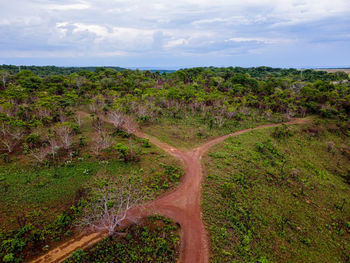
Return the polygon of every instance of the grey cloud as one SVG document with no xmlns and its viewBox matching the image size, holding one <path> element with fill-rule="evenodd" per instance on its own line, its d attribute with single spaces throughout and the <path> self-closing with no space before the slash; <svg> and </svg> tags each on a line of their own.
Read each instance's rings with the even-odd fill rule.
<svg viewBox="0 0 350 263">
<path fill-rule="evenodd" d="M 199 1 L 181 0 L 176 1 L 162 0 L 143 1 L 139 0 L 122 1 L 118 0 L 31 0 L 33 1 L 18 0 L 6 3 L 0 11 L 0 59 L 11 57 L 30 57 L 34 59 L 41 56 L 62 57 L 90 57 L 92 62 L 94 57 L 141 57 L 156 57 L 162 60 L 166 58 L 172 59 L 177 56 L 185 58 L 201 55 L 209 61 L 215 62 L 215 55 L 221 54 L 220 62 L 226 56 L 228 61 L 234 56 L 264 52 L 282 52 L 283 48 L 299 50 L 299 46 L 309 44 L 328 44 L 330 50 L 335 48 L 332 43 L 337 42 L 349 43 L 350 3 L 346 0 L 300 0 L 296 1 L 260 0 L 237 1 L 223 0 L 212 1 L 206 0 Z M 272 59 L 270 55 L 266 59 Z"/>
</svg>

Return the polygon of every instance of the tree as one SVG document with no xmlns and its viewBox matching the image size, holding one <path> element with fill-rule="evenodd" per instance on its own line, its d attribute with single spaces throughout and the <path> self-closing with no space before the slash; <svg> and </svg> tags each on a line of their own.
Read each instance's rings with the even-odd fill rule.
<svg viewBox="0 0 350 263">
<path fill-rule="evenodd" d="M 112 145 L 112 139 L 107 132 L 103 131 L 102 131 L 98 133 L 98 134 L 95 138 L 94 136 L 94 140 L 92 144 L 92 150 L 97 156 L 102 150 L 106 149 Z"/>
<path fill-rule="evenodd" d="M 9 153 L 13 152 L 14 148 L 18 145 L 25 134 L 25 129 L 19 126 L 11 125 L 2 122 L 0 126 L 1 138 L 2 143 L 6 148 Z"/>
<path fill-rule="evenodd" d="M 58 149 L 60 148 L 58 144 L 57 140 L 54 135 L 50 134 L 47 139 L 49 144 L 50 152 L 52 154 L 52 158 L 55 159 L 55 155 Z"/>
<path fill-rule="evenodd" d="M 73 131 L 71 127 L 64 123 L 63 124 L 59 124 L 55 129 L 55 132 L 63 148 L 68 149 L 69 149 L 73 141 L 73 137 L 72 135 Z"/>
<path fill-rule="evenodd" d="M 94 130 L 98 133 L 101 133 L 103 130 L 104 123 L 102 119 L 98 116 L 92 120 L 92 126 Z"/>
<path fill-rule="evenodd" d="M 30 151 L 30 156 L 31 156 L 40 163 L 43 163 L 47 156 L 50 152 L 51 151 L 50 147 L 46 146 L 39 148 Z"/>
<path fill-rule="evenodd" d="M 142 201 L 145 201 L 146 197 L 142 189 L 142 185 L 138 184 L 129 178 L 127 177 L 119 177 L 115 178 L 107 177 L 98 177 L 95 181 L 89 188 L 90 192 L 88 199 L 89 203 L 83 210 L 83 215 L 77 224 L 80 227 L 87 228 L 93 231 L 106 231 L 110 236 L 115 234 L 116 228 L 127 216 L 128 211 Z"/>
<path fill-rule="evenodd" d="M 10 75 L 8 71 L 2 70 L 1 72 L 0 70 L 0 75 L 2 83 L 3 89 L 7 88 L 6 87 L 6 84 L 7 80 Z"/>
<path fill-rule="evenodd" d="M 130 117 L 123 114 L 117 111 L 114 111 L 109 114 L 109 118 L 115 127 L 119 130 L 123 130 L 130 134 L 136 132 L 138 128 L 138 126 L 136 122 Z"/>
</svg>

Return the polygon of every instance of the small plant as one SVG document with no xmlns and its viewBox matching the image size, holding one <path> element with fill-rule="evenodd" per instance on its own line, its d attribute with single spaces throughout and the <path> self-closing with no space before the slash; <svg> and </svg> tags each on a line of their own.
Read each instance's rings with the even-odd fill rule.
<svg viewBox="0 0 350 263">
<path fill-rule="evenodd" d="M 117 153 L 126 163 L 132 161 L 139 161 L 140 159 L 138 152 L 134 151 L 134 150 L 131 144 L 129 147 L 121 143 L 118 143 L 114 145 L 113 148 Z"/>
<path fill-rule="evenodd" d="M 150 141 L 149 143 L 149 139 L 145 139 L 145 138 L 141 140 L 142 144 L 142 147 L 146 148 L 150 148 L 151 146 Z"/>
<path fill-rule="evenodd" d="M 81 136 L 80 138 L 79 136 L 79 146 L 82 147 L 86 146 L 87 144 L 87 138 L 85 136 Z"/>
<path fill-rule="evenodd" d="M 15 258 L 14 254 L 12 253 L 8 253 L 10 254 L 6 254 L 3 258 L 3 262 L 14 262 Z"/>
<path fill-rule="evenodd" d="M 72 259 L 76 262 L 81 262 L 81 260 L 85 254 L 83 251 L 84 250 L 78 249 L 72 253 Z"/>
<path fill-rule="evenodd" d="M 283 124 L 280 126 L 276 127 L 272 133 L 272 136 L 277 139 L 281 139 L 285 138 L 290 137 L 293 135 L 293 131 L 292 133 L 291 128 L 284 124 Z"/>
<path fill-rule="evenodd" d="M 10 161 L 8 153 L 4 153 L 0 155 L 0 157 L 4 162 L 5 163 L 9 163 Z"/>
</svg>

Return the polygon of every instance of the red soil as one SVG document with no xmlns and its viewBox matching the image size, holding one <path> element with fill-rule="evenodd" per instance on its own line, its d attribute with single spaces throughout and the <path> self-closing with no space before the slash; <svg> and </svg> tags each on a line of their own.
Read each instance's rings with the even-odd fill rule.
<svg viewBox="0 0 350 263">
<path fill-rule="evenodd" d="M 271 127 L 275 127 L 282 124 L 271 124 L 257 127 L 253 129 L 246 129 L 227 135 L 213 139 L 198 147 L 187 151 L 182 151 L 162 142 L 157 139 L 139 131 L 134 133 L 136 136 L 149 139 L 153 144 L 179 159 L 184 163 L 185 170 L 185 174 L 179 186 L 174 190 L 155 200 L 133 209 L 129 212 L 126 220 L 122 222 L 122 227 L 129 225 L 144 217 L 156 214 L 165 216 L 173 220 L 179 224 L 181 228 L 181 245 L 179 262 L 188 263 L 203 263 L 209 261 L 208 237 L 202 220 L 200 203 L 201 199 L 201 193 L 202 171 L 201 158 L 206 151 L 212 146 L 227 139 L 230 136 L 236 136 L 253 130 Z M 34 263 L 51 262 L 60 262 L 71 256 L 72 252 L 79 248 L 85 248 L 95 243 L 105 237 L 105 234 L 94 233 L 89 235 L 85 235 L 64 244 L 32 262 Z M 296 119 L 284 124 L 300 124 L 305 122 L 305 119 Z M 83 115 L 89 115 L 84 112 L 77 113 Z M 105 119 L 106 123 L 111 121 Z"/>
</svg>

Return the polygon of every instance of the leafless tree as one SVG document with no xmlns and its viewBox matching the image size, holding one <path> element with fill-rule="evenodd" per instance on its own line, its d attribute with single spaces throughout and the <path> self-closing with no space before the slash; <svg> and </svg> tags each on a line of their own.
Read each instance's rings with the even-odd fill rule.
<svg viewBox="0 0 350 263">
<path fill-rule="evenodd" d="M 89 109 L 92 113 L 97 113 L 97 105 L 94 103 L 88 105 Z"/>
<path fill-rule="evenodd" d="M 48 109 L 43 107 L 39 107 L 38 109 L 37 107 L 36 114 L 37 116 L 41 118 L 47 117 L 51 116 L 51 110 Z"/>
<path fill-rule="evenodd" d="M 127 116 L 119 112 L 115 111 L 114 111 L 109 114 L 109 118 L 113 124 L 117 129 L 123 130 L 130 134 L 135 132 L 136 130 L 137 132 L 138 127 L 137 123 L 129 116 Z"/>
<path fill-rule="evenodd" d="M 54 136 L 52 136 L 52 135 L 48 137 L 48 141 L 50 150 L 50 153 L 52 154 L 53 160 L 55 157 L 55 155 L 57 151 L 59 148 L 59 146 L 57 140 Z"/>
<path fill-rule="evenodd" d="M 75 116 L 75 120 L 77 123 L 80 128 L 81 126 L 81 115 L 80 114 L 76 114 Z"/>
<path fill-rule="evenodd" d="M 6 84 L 7 80 L 10 75 L 9 72 L 5 71 L 1 71 L 0 74 L 3 85 L 4 90 L 6 88 Z"/>
<path fill-rule="evenodd" d="M 125 121 L 125 118 L 123 114 L 117 111 L 114 111 L 109 114 L 109 118 L 113 124 L 117 129 L 122 129 Z"/>
<path fill-rule="evenodd" d="M 224 123 L 224 116 L 222 115 L 218 115 L 214 117 L 215 124 L 219 127 L 222 127 Z"/>
<path fill-rule="evenodd" d="M 95 138 L 92 144 L 92 151 L 97 155 L 103 150 L 111 146 L 112 144 L 112 139 L 107 132 L 101 131 Z"/>
<path fill-rule="evenodd" d="M 14 149 L 20 142 L 23 137 L 24 137 L 25 133 L 24 129 L 21 127 L 13 127 L 2 122 L 0 128 L 1 133 L 2 137 L 1 139 L 2 143 L 6 148 L 9 153 L 11 153 Z"/>
<path fill-rule="evenodd" d="M 59 119 L 61 123 L 63 123 L 67 121 L 67 116 L 63 113 L 65 112 L 60 112 L 59 115 Z"/>
<path fill-rule="evenodd" d="M 92 120 L 92 126 L 94 130 L 98 133 L 101 133 L 103 130 L 104 123 L 102 119 L 103 118 L 101 118 L 98 116 Z"/>
<path fill-rule="evenodd" d="M 46 146 L 47 147 L 42 147 L 37 149 L 31 150 L 30 155 L 31 156 L 40 163 L 41 163 L 45 160 L 47 156 L 50 152 L 50 147 Z"/>
<path fill-rule="evenodd" d="M 130 134 L 135 133 L 138 129 L 138 125 L 136 121 L 132 119 L 133 118 L 129 116 L 125 116 L 125 120 L 123 126 L 123 130 L 124 130 L 128 133 Z"/>
<path fill-rule="evenodd" d="M 56 127 L 55 131 L 58 138 L 61 144 L 64 149 L 69 149 L 73 141 L 73 139 L 72 132 L 73 132 L 71 127 L 64 125 L 60 125 Z"/>
<path fill-rule="evenodd" d="M 118 225 L 126 218 L 129 210 L 134 207 L 140 202 L 145 200 L 145 195 L 143 194 L 142 187 L 132 184 L 125 178 L 116 178 L 112 179 L 109 177 L 100 177 L 95 182 L 90 189 L 89 205 L 84 209 L 82 218 L 78 221 L 77 225 L 84 228 L 87 228 L 93 231 L 106 231 L 110 235 L 114 234 Z"/>
</svg>

